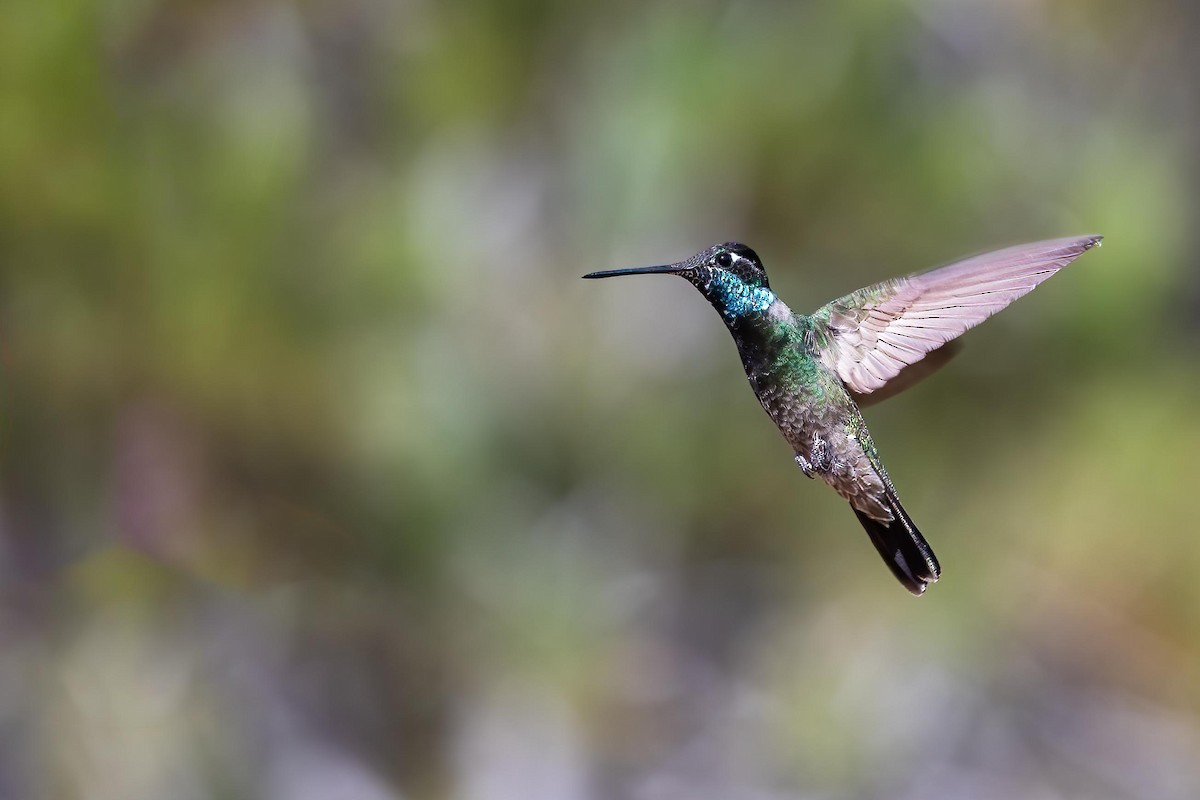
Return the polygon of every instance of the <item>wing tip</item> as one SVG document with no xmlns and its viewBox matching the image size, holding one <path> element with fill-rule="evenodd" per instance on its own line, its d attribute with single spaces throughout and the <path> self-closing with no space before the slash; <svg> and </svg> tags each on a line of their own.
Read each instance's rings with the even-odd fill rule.
<svg viewBox="0 0 1200 800">
<path fill-rule="evenodd" d="M 1042 252 L 1048 263 L 1052 264 L 1051 273 L 1056 272 L 1088 251 L 1100 247 L 1105 236 L 1098 234 L 1090 234 L 1081 236 L 1069 237 L 1037 243 L 1046 249 Z"/>
<path fill-rule="evenodd" d="M 1030 246 L 1035 247 L 1039 244 L 1047 249 L 1049 257 L 1074 259 L 1089 250 L 1100 247 L 1104 236 L 1099 234 L 1090 234 L 1085 235 L 1049 240 Z"/>
</svg>

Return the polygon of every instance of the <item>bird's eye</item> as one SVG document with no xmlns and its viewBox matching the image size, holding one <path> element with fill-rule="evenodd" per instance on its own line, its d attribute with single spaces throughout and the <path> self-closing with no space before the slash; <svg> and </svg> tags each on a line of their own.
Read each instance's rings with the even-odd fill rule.
<svg viewBox="0 0 1200 800">
<path fill-rule="evenodd" d="M 716 256 L 716 262 L 720 267 L 727 268 L 731 266 L 733 258 L 729 252 L 722 252 Z"/>
</svg>

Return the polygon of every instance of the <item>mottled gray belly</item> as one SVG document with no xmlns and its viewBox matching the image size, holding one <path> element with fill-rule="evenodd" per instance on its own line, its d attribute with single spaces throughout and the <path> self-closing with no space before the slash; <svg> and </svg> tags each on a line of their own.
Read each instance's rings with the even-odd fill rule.
<svg viewBox="0 0 1200 800">
<path fill-rule="evenodd" d="M 823 442 L 826 459 L 825 468 L 815 472 L 858 510 L 877 520 L 890 521 L 893 514 L 883 501 L 884 482 L 847 422 L 851 415 L 857 416 L 857 409 L 830 407 L 826 399 L 806 396 L 800 392 L 789 392 L 778 386 L 769 386 L 756 391 L 761 404 L 797 455 L 812 464 L 819 460 L 814 458 L 818 438 Z"/>
</svg>

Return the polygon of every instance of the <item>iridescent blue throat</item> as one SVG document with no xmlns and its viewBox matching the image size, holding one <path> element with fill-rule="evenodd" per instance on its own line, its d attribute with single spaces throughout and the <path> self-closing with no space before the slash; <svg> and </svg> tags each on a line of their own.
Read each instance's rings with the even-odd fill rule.
<svg viewBox="0 0 1200 800">
<path fill-rule="evenodd" d="M 777 298 L 768 287 L 751 287 L 731 274 L 717 271 L 710 280 L 708 288 L 715 305 L 722 314 L 730 320 L 756 313 L 765 312 Z"/>
</svg>

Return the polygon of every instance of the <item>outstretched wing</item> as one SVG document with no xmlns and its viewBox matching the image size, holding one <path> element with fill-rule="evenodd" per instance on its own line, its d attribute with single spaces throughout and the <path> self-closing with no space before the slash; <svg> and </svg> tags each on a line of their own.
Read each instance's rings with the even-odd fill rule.
<svg viewBox="0 0 1200 800">
<path fill-rule="evenodd" d="M 876 284 L 829 303 L 813 314 L 822 361 L 838 374 L 852 392 L 863 396 L 881 388 L 908 366 L 915 363 L 1021 297 L 1101 241 L 1100 235 L 1031 243 L 976 256 L 933 270 Z"/>
</svg>

